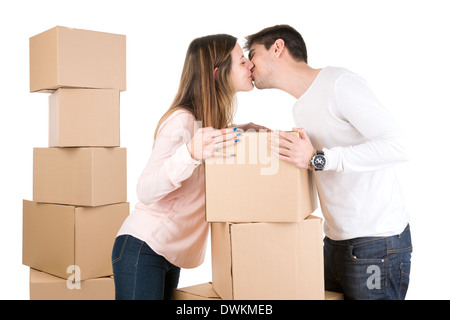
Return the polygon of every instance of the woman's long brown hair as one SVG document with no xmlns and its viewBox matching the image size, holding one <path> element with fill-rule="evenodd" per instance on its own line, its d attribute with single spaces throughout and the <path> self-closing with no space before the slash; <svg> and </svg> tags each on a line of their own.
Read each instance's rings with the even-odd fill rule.
<svg viewBox="0 0 450 320">
<path fill-rule="evenodd" d="M 219 34 L 198 38 L 192 41 L 187 51 L 178 91 L 172 104 L 165 114 L 161 118 L 156 128 L 154 139 L 155 141 L 160 126 L 175 110 L 184 109 L 192 113 L 196 120 L 201 122 L 203 127 L 211 127 L 218 129 L 228 127 L 232 125 L 235 111 L 235 90 L 230 81 L 229 76 L 232 64 L 231 53 L 237 42 L 236 38 L 232 36 L 224 34 Z M 214 70 L 217 66 L 218 69 L 214 77 Z"/>
</svg>

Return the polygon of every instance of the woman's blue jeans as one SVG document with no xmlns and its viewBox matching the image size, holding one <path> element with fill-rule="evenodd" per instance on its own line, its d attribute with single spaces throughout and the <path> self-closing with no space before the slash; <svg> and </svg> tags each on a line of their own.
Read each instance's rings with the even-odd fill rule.
<svg viewBox="0 0 450 320">
<path fill-rule="evenodd" d="M 116 300 L 163 300 L 172 299 L 172 290 L 177 288 L 180 272 L 180 268 L 170 263 L 163 257 L 154 252 L 146 243 L 130 235 L 120 235 L 115 241 L 112 253 L 112 260 L 115 288 L 115 294 Z"/>
<path fill-rule="evenodd" d="M 343 292 L 346 299 L 377 300 L 401 300 L 405 298 L 409 283 L 412 247 L 409 224 L 401 234 L 389 237 L 369 237 L 340 241 L 333 241 L 325 236 L 324 243 L 325 277 L 325 289 L 330 291 Z"/>
</svg>

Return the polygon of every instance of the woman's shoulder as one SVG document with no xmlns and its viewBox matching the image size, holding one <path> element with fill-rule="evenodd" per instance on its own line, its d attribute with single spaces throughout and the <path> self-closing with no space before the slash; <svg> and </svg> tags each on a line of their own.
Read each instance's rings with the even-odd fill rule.
<svg viewBox="0 0 450 320">
<path fill-rule="evenodd" d="M 165 129 L 173 130 L 182 128 L 185 129 L 190 129 L 194 127 L 196 120 L 194 116 L 189 110 L 182 108 L 177 108 L 167 117 L 161 125 L 158 131 L 160 132 Z"/>
<path fill-rule="evenodd" d="M 166 121 L 170 121 L 174 119 L 181 121 L 195 121 L 195 118 L 193 114 L 188 110 L 180 107 L 180 108 L 175 109 L 166 120 Z"/>
</svg>

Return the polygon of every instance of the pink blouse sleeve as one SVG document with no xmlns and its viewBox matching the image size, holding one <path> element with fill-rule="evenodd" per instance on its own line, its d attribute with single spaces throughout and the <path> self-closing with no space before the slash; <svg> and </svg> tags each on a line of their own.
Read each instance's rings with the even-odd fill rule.
<svg viewBox="0 0 450 320">
<path fill-rule="evenodd" d="M 180 187 L 182 182 L 190 177 L 196 168 L 201 162 L 192 159 L 187 148 L 186 143 L 190 140 L 194 133 L 195 127 L 195 118 L 189 112 L 180 110 L 173 113 L 161 126 L 157 135 L 151 156 L 146 166 L 138 179 L 137 190 L 138 200 L 145 205 L 159 200 Z"/>
</svg>

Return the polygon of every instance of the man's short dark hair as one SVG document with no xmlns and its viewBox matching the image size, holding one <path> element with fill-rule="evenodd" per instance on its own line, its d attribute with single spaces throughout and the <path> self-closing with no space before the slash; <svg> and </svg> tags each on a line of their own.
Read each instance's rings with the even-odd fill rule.
<svg viewBox="0 0 450 320">
<path fill-rule="evenodd" d="M 259 44 L 263 44 L 268 51 L 273 44 L 274 44 L 276 40 L 281 39 L 284 41 L 285 45 L 290 53 L 294 60 L 299 61 L 303 61 L 307 64 L 307 51 L 305 43 L 300 33 L 290 26 L 288 25 L 275 25 L 275 26 L 266 28 L 252 35 L 247 36 L 246 39 L 245 49 L 249 50 L 254 43 Z"/>
</svg>

